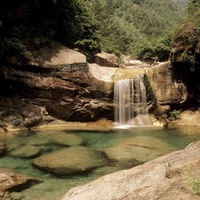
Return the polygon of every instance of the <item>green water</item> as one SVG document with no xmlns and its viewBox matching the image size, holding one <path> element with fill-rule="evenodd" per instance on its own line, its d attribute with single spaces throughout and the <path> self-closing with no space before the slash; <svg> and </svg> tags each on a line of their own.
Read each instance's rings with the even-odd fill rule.
<svg viewBox="0 0 200 200">
<path fill-rule="evenodd" d="M 127 142 L 135 140 L 150 143 L 155 142 L 155 146 L 161 144 L 160 155 L 162 155 L 172 151 L 184 148 L 185 146 L 194 141 L 200 139 L 200 131 L 191 127 L 186 130 L 165 129 L 159 128 L 137 128 L 121 130 L 101 131 L 85 131 L 87 130 L 79 131 L 61 130 L 21 132 L 17 134 L 0 137 L 1 141 L 7 142 L 8 147 L 8 151 L 14 149 L 19 146 L 25 144 L 40 146 L 48 152 L 63 148 L 64 147 L 54 143 L 53 144 L 50 138 L 61 132 L 74 134 L 80 137 L 84 140 L 84 145 L 102 152 L 103 149 L 112 148 L 120 144 L 128 144 L 130 148 L 136 148 Z M 0 158 L 0 167 L 4 167 L 16 170 L 16 171 L 36 177 L 43 181 L 42 183 L 33 186 L 28 189 L 21 191 L 22 197 L 23 200 L 60 200 L 61 198 L 70 188 L 87 183 L 98 178 L 103 175 L 126 168 L 131 167 L 131 163 L 120 165 L 108 161 L 103 168 L 94 171 L 90 173 L 91 174 L 69 177 L 57 177 L 49 173 L 42 172 L 38 169 L 33 167 L 32 163 L 32 159 L 24 159 L 13 157 L 7 154 Z M 117 151 L 120 148 L 116 148 Z"/>
</svg>

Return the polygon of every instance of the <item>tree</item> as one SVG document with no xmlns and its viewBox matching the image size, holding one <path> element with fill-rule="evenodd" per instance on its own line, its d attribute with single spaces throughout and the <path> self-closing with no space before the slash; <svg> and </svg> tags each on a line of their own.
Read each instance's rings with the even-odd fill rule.
<svg viewBox="0 0 200 200">
<path fill-rule="evenodd" d="M 29 59 L 30 55 L 30 52 L 39 48 L 44 48 L 48 45 L 54 44 L 51 41 L 57 41 L 69 47 L 78 48 L 83 52 L 93 54 L 99 50 L 99 45 L 98 38 L 96 21 L 93 20 L 82 0 L 18 0 L 20 1 L 10 0 L 7 1 L 3 0 L 2 7 L 0 5 L 0 20 L 1 24 L 0 29 L 0 48 L 3 50 L 0 56 L 1 59 L 10 56 L 16 56 L 21 59 Z"/>
<path fill-rule="evenodd" d="M 186 7 L 187 7 L 187 12 L 190 18 L 194 13 L 196 13 L 200 6 L 200 1 L 198 0 L 188 0 Z"/>
</svg>

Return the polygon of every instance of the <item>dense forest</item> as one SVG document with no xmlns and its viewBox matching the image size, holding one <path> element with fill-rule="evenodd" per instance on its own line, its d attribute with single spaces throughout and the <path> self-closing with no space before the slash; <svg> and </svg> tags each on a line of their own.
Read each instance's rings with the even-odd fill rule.
<svg viewBox="0 0 200 200">
<path fill-rule="evenodd" d="M 170 48 L 171 39 L 174 31 L 185 19 L 184 8 L 175 3 L 170 0 L 147 0 L 149 1 L 141 0 L 118 0 L 112 1 L 112 3 L 108 0 L 99 0 L 95 1 L 89 0 L 87 2 L 90 9 L 90 13 L 93 13 L 95 18 L 99 22 L 99 26 L 98 30 L 101 36 L 100 41 L 101 49 L 107 52 L 113 52 L 116 54 L 130 54 L 141 59 L 147 58 L 148 59 L 154 57 L 154 58 L 159 57 L 159 59 L 167 59 L 169 54 Z"/>
<path fill-rule="evenodd" d="M 30 59 L 34 51 L 38 49 L 53 46 L 56 41 L 68 47 L 76 49 L 86 54 L 89 60 L 92 59 L 93 55 L 98 52 L 103 51 L 114 53 L 119 56 L 123 54 L 131 55 L 136 58 L 143 59 L 164 60 L 168 59 L 171 46 L 172 38 L 178 27 L 188 19 L 194 20 L 199 24 L 199 1 L 191 0 L 186 4 L 187 0 L 111 0 L 24 0 L 2 0 L 0 8 L 0 47 L 1 49 L 0 58 L 2 62 L 11 57 L 14 57 L 22 61 L 26 61 Z"/>
</svg>

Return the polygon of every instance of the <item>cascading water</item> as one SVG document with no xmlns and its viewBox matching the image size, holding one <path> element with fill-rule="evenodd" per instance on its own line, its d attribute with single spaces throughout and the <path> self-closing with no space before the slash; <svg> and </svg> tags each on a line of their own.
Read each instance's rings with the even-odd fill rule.
<svg viewBox="0 0 200 200">
<path fill-rule="evenodd" d="M 116 126 L 144 126 L 151 125 L 150 117 L 149 116 L 147 112 L 146 90 L 141 77 L 137 77 L 137 78 L 126 79 L 120 80 L 115 82 L 114 92 L 115 110 L 115 122 Z"/>
</svg>

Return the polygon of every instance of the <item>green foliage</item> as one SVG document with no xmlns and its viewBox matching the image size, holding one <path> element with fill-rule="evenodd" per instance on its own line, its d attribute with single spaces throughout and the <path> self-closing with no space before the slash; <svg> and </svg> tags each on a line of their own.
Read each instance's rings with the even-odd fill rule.
<svg viewBox="0 0 200 200">
<path fill-rule="evenodd" d="M 180 115 L 182 111 L 183 110 L 178 110 L 174 109 L 176 110 L 169 110 L 161 113 L 161 118 L 171 120 L 169 121 L 173 121 L 179 119 L 180 119 Z"/>
<path fill-rule="evenodd" d="M 170 34 L 165 34 L 164 36 L 159 38 L 154 48 L 154 55 L 162 61 L 163 60 L 167 60 L 171 50 L 172 40 L 172 34 L 168 33 Z"/>
<path fill-rule="evenodd" d="M 190 17 L 199 10 L 200 2 L 199 0 L 188 0 L 186 7 L 187 7 L 187 12 L 189 16 Z"/>
<path fill-rule="evenodd" d="M 6 56 L 20 56 L 28 59 L 30 56 L 29 52 L 38 48 L 43 48 L 47 43 L 51 43 L 52 40 L 58 41 L 63 44 L 70 47 L 79 49 L 89 55 L 99 51 L 99 42 L 97 28 L 97 21 L 92 18 L 85 5 L 83 0 L 33 0 L 29 1 L 23 0 L 16 1 L 12 0 L 7 1 L 3 0 L 0 7 L 0 47 L 3 51 L 0 55 L 0 59 L 5 59 Z M 37 42 L 39 38 L 40 42 Z"/>
<path fill-rule="evenodd" d="M 180 110 L 173 110 L 169 112 L 169 119 L 171 120 L 175 120 L 180 118 L 180 115 L 182 111 Z"/>
<path fill-rule="evenodd" d="M 140 4 L 144 2 L 146 0 L 133 0 L 133 3 L 136 4 Z"/>
<path fill-rule="evenodd" d="M 99 21 L 98 29 L 100 36 L 100 41 L 101 49 L 105 51 L 117 54 L 128 54 L 141 59 L 151 59 L 154 57 L 158 57 L 160 61 L 168 59 L 171 45 L 171 39 L 174 29 L 185 19 L 184 15 L 185 16 L 183 8 L 174 3 L 170 0 L 147 0 L 149 1 L 141 0 L 115 0 L 111 1 L 105 0 L 100 0 L 96 1 L 92 0 L 88 0 L 86 1 L 89 11 L 94 13 L 95 19 Z M 138 5 L 134 7 L 133 3 Z"/>
<path fill-rule="evenodd" d="M 2 0 L 0 4 L 0 47 L 3 51 L 0 55 L 1 60 L 7 55 L 19 55 L 28 59 L 30 56 L 29 52 L 35 49 L 43 47 L 52 40 L 58 41 L 63 44 L 71 48 L 75 48 L 86 54 L 88 58 L 92 58 L 94 54 L 102 50 L 110 53 L 114 53 L 119 56 L 122 54 L 128 54 L 141 59 L 151 59 L 157 57 L 160 61 L 168 59 L 170 48 L 170 38 L 174 30 L 185 18 L 184 12 L 183 8 L 174 3 L 170 0 L 112 0 L 114 1 L 106 0 L 33 0 L 29 1 L 25 0 Z"/>
<path fill-rule="evenodd" d="M 17 55 L 22 57 L 24 58 L 28 58 L 32 56 L 30 55 L 32 55 L 30 51 L 28 51 L 26 46 L 22 43 L 22 41 L 16 38 L 9 38 L 8 40 L 6 37 L 4 41 L 5 45 L 5 49 L 2 53 L 6 54 L 8 57 L 8 55 L 11 56 Z"/>
<path fill-rule="evenodd" d="M 198 67 L 199 63 L 199 59 L 198 61 L 196 55 L 196 50 L 198 49 L 198 45 L 200 37 L 200 1 L 198 0 L 189 0 L 187 4 L 188 22 L 181 26 L 177 31 L 174 37 L 174 42 L 179 45 L 183 47 L 183 51 L 181 52 L 180 61 L 181 62 L 185 63 L 190 66 L 194 68 L 200 68 Z"/>
<path fill-rule="evenodd" d="M 189 184 L 188 182 L 189 186 L 191 186 L 193 190 L 196 194 L 200 195 L 200 178 L 198 177 L 193 177 L 189 182 Z"/>
</svg>

